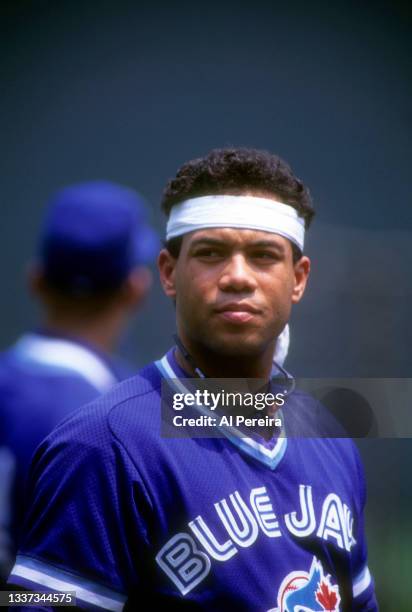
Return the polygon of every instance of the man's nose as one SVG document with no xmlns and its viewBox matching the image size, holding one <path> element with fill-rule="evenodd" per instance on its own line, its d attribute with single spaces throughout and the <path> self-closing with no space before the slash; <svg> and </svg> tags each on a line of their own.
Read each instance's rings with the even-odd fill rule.
<svg viewBox="0 0 412 612">
<path fill-rule="evenodd" d="M 253 291 L 257 286 L 256 280 L 250 267 L 245 257 L 241 254 L 234 254 L 228 261 L 223 270 L 219 280 L 219 288 L 223 291 L 237 291 Z"/>
</svg>

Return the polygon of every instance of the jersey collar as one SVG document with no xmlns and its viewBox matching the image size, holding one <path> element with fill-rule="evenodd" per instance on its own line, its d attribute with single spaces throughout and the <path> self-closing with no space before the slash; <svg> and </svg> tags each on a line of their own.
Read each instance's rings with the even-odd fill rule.
<svg viewBox="0 0 412 612">
<path fill-rule="evenodd" d="M 117 378 L 100 356 L 89 348 L 73 340 L 39 333 L 29 333 L 22 336 L 13 347 L 13 355 L 19 362 L 34 366 L 50 373 L 69 372 L 85 379 L 102 394 L 117 382 Z"/>
<path fill-rule="evenodd" d="M 241 451 L 251 457 L 273 470 L 277 467 L 284 455 L 287 447 L 287 439 L 283 427 L 281 433 L 267 440 L 257 435 L 245 437 L 245 433 L 235 427 L 219 426 L 219 431 L 234 445 Z M 190 391 L 185 385 L 182 379 L 187 378 L 192 378 L 192 376 L 183 370 L 177 362 L 174 355 L 175 348 L 173 348 L 159 360 L 155 362 L 155 364 L 163 378 L 168 379 L 170 384 L 180 393 L 189 393 Z M 202 414 L 210 415 L 208 409 L 200 405 L 197 405 L 193 407 Z"/>
</svg>

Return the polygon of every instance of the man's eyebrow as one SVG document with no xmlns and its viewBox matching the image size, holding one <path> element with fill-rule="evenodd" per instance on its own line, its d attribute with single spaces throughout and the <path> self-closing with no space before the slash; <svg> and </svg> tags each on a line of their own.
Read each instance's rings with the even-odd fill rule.
<svg viewBox="0 0 412 612">
<path fill-rule="evenodd" d="M 231 246 L 232 242 L 224 238 L 218 239 L 219 238 L 201 237 L 200 238 L 194 239 L 189 248 L 194 248 L 200 245 L 223 246 Z M 280 251 L 284 252 L 284 245 L 274 239 L 272 240 L 268 239 L 266 240 L 257 240 L 248 242 L 245 246 L 245 248 L 274 248 Z"/>
<path fill-rule="evenodd" d="M 194 241 L 190 244 L 190 248 L 196 247 L 204 244 L 218 246 L 223 246 L 227 245 L 227 240 L 223 239 L 210 238 L 206 237 L 202 238 L 203 237 L 196 239 L 192 240 Z"/>
<path fill-rule="evenodd" d="M 266 248 L 275 248 L 282 251 L 284 250 L 284 245 L 275 240 L 257 240 L 259 241 L 254 241 L 248 244 L 247 246 L 253 247 Z"/>
</svg>

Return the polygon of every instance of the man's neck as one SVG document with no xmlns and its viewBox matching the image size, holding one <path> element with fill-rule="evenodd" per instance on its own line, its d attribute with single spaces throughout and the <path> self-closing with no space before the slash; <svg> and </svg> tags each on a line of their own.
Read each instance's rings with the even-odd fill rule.
<svg viewBox="0 0 412 612">
<path fill-rule="evenodd" d="M 229 355 L 223 355 L 207 349 L 198 350 L 194 349 L 189 350 L 190 358 L 185 357 L 181 350 L 178 347 L 175 352 L 175 357 L 180 367 L 193 377 L 197 377 L 196 369 L 199 369 L 207 378 L 257 378 L 268 381 L 270 377 L 272 369 L 272 359 L 274 346 L 269 346 L 264 352 L 258 355 L 249 356 Z"/>
<path fill-rule="evenodd" d="M 270 350 L 264 353 L 259 359 L 251 356 L 239 358 L 239 356 L 224 356 L 209 352 L 206 357 L 204 352 L 195 354 L 190 353 L 188 359 L 184 352 L 177 346 L 174 354 L 176 360 L 179 365 L 189 376 L 194 378 L 198 376 L 196 369 L 200 369 L 203 374 L 209 378 L 230 378 L 259 379 L 264 381 L 264 387 L 259 389 L 259 393 L 268 391 L 272 368 L 272 358 L 274 347 L 270 347 Z M 267 440 L 271 439 L 274 434 L 275 426 L 272 424 L 254 428 L 254 432 Z M 265 408 L 258 416 L 265 416 L 276 417 L 277 408 Z M 250 416 L 257 416 L 256 412 L 252 410 Z M 252 392 L 256 392 L 255 386 Z"/>
</svg>

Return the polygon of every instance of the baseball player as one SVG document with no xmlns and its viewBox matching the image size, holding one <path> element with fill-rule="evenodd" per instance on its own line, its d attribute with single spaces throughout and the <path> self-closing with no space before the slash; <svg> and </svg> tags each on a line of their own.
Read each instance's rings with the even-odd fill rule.
<svg viewBox="0 0 412 612">
<path fill-rule="evenodd" d="M 41 328 L 21 336 L 0 358 L 0 564 L 10 572 L 10 558 L 15 552 L 23 507 L 23 490 L 31 457 L 37 445 L 72 410 L 90 401 L 108 389 L 116 382 L 131 375 L 132 368 L 111 354 L 128 318 L 138 307 L 150 286 L 150 272 L 146 265 L 158 253 L 159 243 L 157 235 L 146 222 L 146 206 L 142 198 L 130 188 L 102 181 L 72 185 L 61 190 L 51 198 L 41 234 L 37 260 L 30 271 L 31 287 L 42 308 L 43 318 Z"/>
<path fill-rule="evenodd" d="M 166 438 L 161 435 L 161 396 L 162 380 L 184 392 L 187 378 L 258 378 L 275 385 L 279 368 L 273 361 L 276 341 L 289 319 L 291 308 L 303 295 L 311 263 L 303 253 L 305 231 L 314 215 L 308 191 L 281 159 L 262 150 L 221 149 L 183 165 L 166 187 L 162 205 L 168 217 L 166 243 L 158 258 L 160 277 L 165 293 L 176 303 L 177 343 L 163 357 L 63 422 L 36 451 L 31 474 L 31 505 L 20 550 L 9 583 L 44 593 L 43 606 L 58 592 L 75 591 L 77 607 L 90 609 L 250 611 L 272 612 L 377 610 L 373 581 L 368 568 L 363 522 L 365 487 L 361 464 L 353 443 L 347 438 L 287 437 L 273 427 L 266 436 L 223 425 L 221 437 Z M 316 401 L 298 391 L 291 391 L 285 411 L 306 415 L 316 408 Z M 195 403 L 191 409 L 200 414 L 203 407 Z"/>
</svg>

